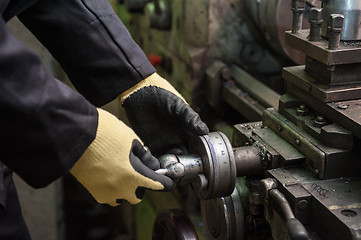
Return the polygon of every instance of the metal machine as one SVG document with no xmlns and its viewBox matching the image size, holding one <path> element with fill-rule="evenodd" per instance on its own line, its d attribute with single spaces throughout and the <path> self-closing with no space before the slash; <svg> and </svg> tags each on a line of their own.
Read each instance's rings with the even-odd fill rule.
<svg viewBox="0 0 361 240">
<path fill-rule="evenodd" d="M 361 239 L 361 62 L 361 0 L 327 0 L 319 1 L 294 0 L 290 1 L 240 1 L 243 9 L 248 9 L 247 21 L 251 21 L 261 32 L 252 36 L 253 41 L 259 37 L 267 40 L 273 50 L 268 49 L 263 63 L 257 62 L 253 68 L 244 63 L 245 56 L 232 54 L 224 47 L 210 50 L 220 42 L 209 41 L 210 48 L 200 48 L 202 39 L 187 38 L 184 45 L 189 54 L 178 59 L 171 52 L 169 57 L 175 62 L 181 61 L 193 69 L 189 80 L 197 89 L 201 74 L 207 75 L 206 88 L 207 102 L 216 109 L 221 101 L 226 102 L 251 120 L 262 120 L 255 122 L 236 124 L 233 129 L 232 142 L 221 132 L 213 132 L 208 135 L 194 138 L 187 156 L 164 155 L 161 159 L 161 169 L 157 172 L 170 176 L 181 184 L 189 182 L 201 201 L 200 206 L 205 232 L 208 239 L 340 239 Z M 280 56 L 292 58 L 294 62 L 306 64 L 283 68 L 281 75 L 286 84 L 286 93 L 281 96 L 240 68 L 268 75 L 278 71 L 261 72 L 265 63 L 271 61 L 276 51 L 279 65 L 286 65 Z M 168 1 L 154 1 L 154 5 L 146 6 L 146 14 L 163 11 L 162 19 L 174 19 L 163 12 L 173 9 Z M 165 26 L 152 20 L 151 26 L 165 29 L 177 26 L 177 21 Z M 181 214 L 169 213 L 162 216 L 155 226 L 167 219 L 175 219 Z M 195 239 L 195 234 L 191 235 L 183 234 L 183 239 Z M 292 30 L 283 34 L 286 29 L 280 27 L 282 22 Z M 210 34 L 216 35 L 222 32 L 210 28 Z M 189 43 L 198 46 L 198 51 L 189 47 Z M 195 230 L 186 226 L 188 233 Z M 309 29 L 302 28 L 307 21 Z M 225 51 L 224 59 L 218 54 Z M 209 60 L 201 62 L 205 55 Z M 175 224 L 172 229 L 182 226 Z M 217 15 L 220 11 L 210 11 Z M 223 17 L 222 21 L 227 21 L 228 17 Z M 250 93 L 246 98 L 244 92 Z M 238 32 L 244 34 L 244 29 Z M 214 4 L 218 1 L 209 1 Z"/>
</svg>

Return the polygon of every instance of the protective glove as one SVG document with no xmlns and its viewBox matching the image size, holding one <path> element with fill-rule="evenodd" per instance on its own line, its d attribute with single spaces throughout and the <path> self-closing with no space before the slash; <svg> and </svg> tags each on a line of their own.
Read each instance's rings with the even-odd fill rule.
<svg viewBox="0 0 361 240">
<path fill-rule="evenodd" d="M 138 137 L 132 130 L 114 116 L 107 112 L 101 109 L 97 109 L 99 114 L 98 126 L 96 136 L 94 140 L 69 172 L 87 189 L 97 202 L 108 204 L 112 206 L 118 205 L 120 199 L 124 199 L 133 204 L 139 203 L 145 189 L 158 190 L 171 190 L 174 184 L 172 180 L 165 176 L 156 173 L 153 171 L 159 169 L 159 161 L 143 146 Z"/>
<path fill-rule="evenodd" d="M 120 101 L 125 110 L 132 128 L 156 156 L 167 152 L 171 152 L 177 154 L 181 154 L 180 147 L 185 148 L 189 134 L 203 135 L 208 134 L 209 130 L 205 123 L 201 121 L 199 115 L 190 107 L 179 93 L 164 79 L 155 73 L 150 76 L 126 91 L 119 96 Z"/>
</svg>

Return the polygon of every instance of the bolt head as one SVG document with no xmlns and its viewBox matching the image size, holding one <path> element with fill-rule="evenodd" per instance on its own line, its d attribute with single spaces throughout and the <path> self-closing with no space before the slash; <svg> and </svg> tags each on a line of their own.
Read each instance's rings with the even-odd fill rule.
<svg viewBox="0 0 361 240">
<path fill-rule="evenodd" d="M 341 14 L 331 14 L 328 26 L 329 29 L 333 31 L 342 31 L 343 27 L 344 20 L 344 16 Z"/>
<path fill-rule="evenodd" d="M 311 8 L 309 18 L 309 22 L 316 23 L 321 23 L 323 22 L 322 13 L 322 9 L 320 8 Z"/>
<path fill-rule="evenodd" d="M 305 8 L 306 0 L 292 0 L 292 3 L 291 8 L 294 10 L 304 9 Z"/>
</svg>

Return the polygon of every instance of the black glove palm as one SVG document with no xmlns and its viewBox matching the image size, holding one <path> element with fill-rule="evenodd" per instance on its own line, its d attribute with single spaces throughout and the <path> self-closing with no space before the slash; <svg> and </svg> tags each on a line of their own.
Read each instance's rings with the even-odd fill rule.
<svg viewBox="0 0 361 240">
<path fill-rule="evenodd" d="M 123 105 L 126 111 L 128 118 L 133 129 L 144 142 L 147 147 L 149 147 L 153 154 L 158 155 L 168 152 L 178 153 L 174 149 L 181 149 L 186 147 L 188 136 L 192 134 L 203 135 L 209 132 L 208 128 L 204 122 L 202 122 L 198 114 L 185 102 L 178 96 L 179 94 L 166 82 L 171 88 L 171 92 L 154 84 L 140 88 L 132 93 L 124 100 Z M 165 80 L 158 76 L 163 82 Z M 165 86 L 164 82 L 160 85 Z M 175 91 L 176 94 L 171 93 Z"/>
</svg>

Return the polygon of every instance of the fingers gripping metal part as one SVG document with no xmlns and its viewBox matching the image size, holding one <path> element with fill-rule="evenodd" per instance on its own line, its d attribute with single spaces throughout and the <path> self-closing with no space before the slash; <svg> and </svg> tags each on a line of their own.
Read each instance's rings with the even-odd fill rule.
<svg viewBox="0 0 361 240">
<path fill-rule="evenodd" d="M 195 191 L 201 199 L 208 199 L 220 197 L 229 196 L 234 189 L 237 176 L 257 176 L 263 173 L 263 167 L 260 154 L 258 148 L 252 146 L 237 148 L 233 149 L 227 137 L 222 132 L 212 132 L 207 135 L 194 137 L 191 143 L 190 151 L 191 155 L 165 155 L 159 158 L 161 167 L 156 173 L 167 175 L 175 180 L 179 180 L 183 182 L 190 182 Z"/>
</svg>

